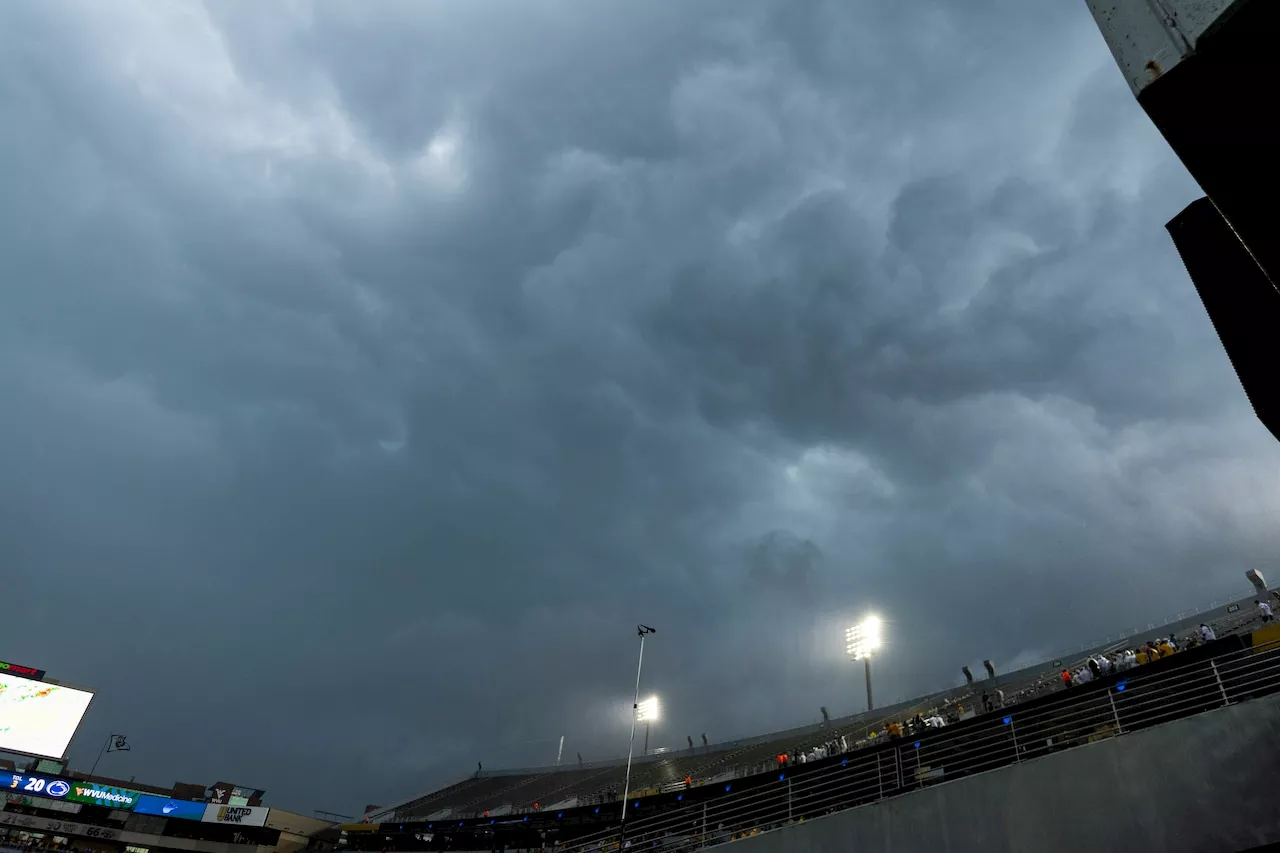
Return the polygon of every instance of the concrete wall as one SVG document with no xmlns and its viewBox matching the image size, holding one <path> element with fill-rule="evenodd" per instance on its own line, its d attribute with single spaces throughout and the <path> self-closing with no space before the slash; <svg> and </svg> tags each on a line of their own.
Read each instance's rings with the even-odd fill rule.
<svg viewBox="0 0 1280 853">
<path fill-rule="evenodd" d="M 1273 695 L 877 803 L 750 838 L 734 846 L 743 853 L 856 853 L 860 851 L 976 853 L 1148 851 L 1232 853 L 1280 840 L 1280 695 Z"/>
<path fill-rule="evenodd" d="M 1086 0 L 1098 26 L 1135 95 L 1160 76 L 1168 71 L 1193 50 L 1198 38 L 1210 28 L 1218 18 L 1235 6 L 1242 6 L 1246 0 L 1163 0 L 1164 11 L 1148 0 Z"/>
</svg>

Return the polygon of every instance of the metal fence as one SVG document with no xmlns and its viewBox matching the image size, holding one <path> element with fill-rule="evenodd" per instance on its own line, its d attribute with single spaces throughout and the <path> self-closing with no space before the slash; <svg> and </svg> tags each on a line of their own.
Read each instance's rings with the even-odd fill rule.
<svg viewBox="0 0 1280 853">
<path fill-rule="evenodd" d="M 813 818 L 1131 732 L 1280 690 L 1280 641 L 1149 673 L 1136 669 L 1105 689 L 1075 688 L 1020 712 L 1016 707 L 984 716 L 979 723 L 940 730 L 918 740 L 906 738 L 892 748 L 846 753 L 841 761 L 807 772 L 793 768 L 779 772 L 777 779 L 753 789 L 628 822 L 624 833 L 616 828 L 568 843 L 560 849 L 580 852 L 655 847 L 671 851 L 695 850 Z"/>
</svg>

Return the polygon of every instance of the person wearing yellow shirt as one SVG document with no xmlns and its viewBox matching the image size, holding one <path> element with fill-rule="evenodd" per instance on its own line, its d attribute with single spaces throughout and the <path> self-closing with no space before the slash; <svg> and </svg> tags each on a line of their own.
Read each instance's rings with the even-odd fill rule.
<svg viewBox="0 0 1280 853">
<path fill-rule="evenodd" d="M 1174 654 L 1175 650 L 1166 638 L 1159 646 L 1162 657 L 1167 657 Z"/>
</svg>

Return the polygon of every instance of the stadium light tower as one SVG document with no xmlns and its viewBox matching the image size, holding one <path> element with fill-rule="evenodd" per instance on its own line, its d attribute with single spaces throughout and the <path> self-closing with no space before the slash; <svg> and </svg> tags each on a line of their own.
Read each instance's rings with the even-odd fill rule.
<svg viewBox="0 0 1280 853">
<path fill-rule="evenodd" d="M 646 727 L 643 754 L 647 755 L 650 729 L 651 724 L 660 720 L 661 713 L 658 696 L 652 696 L 637 705 L 637 720 L 644 722 Z"/>
<path fill-rule="evenodd" d="M 878 616 L 869 615 L 856 625 L 849 627 L 846 631 L 846 650 L 851 659 L 855 661 L 861 659 L 864 663 L 866 684 L 867 710 L 871 711 L 873 707 L 871 682 L 870 661 L 872 653 L 882 646 L 882 622 Z"/>
<path fill-rule="evenodd" d="M 645 637 L 650 634 L 655 634 L 657 629 L 641 624 L 637 628 L 640 641 L 640 646 L 633 709 L 628 757 L 624 786 L 624 794 L 622 800 L 622 806 L 621 823 L 624 825 L 627 812 L 627 802 L 629 795 L 629 779 L 633 753 L 635 732 L 640 710 L 639 695 Z"/>
</svg>

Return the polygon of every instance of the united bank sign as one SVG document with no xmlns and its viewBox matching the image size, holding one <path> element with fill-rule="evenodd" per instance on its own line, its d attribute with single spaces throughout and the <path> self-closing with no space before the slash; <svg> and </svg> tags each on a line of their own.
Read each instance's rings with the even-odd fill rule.
<svg viewBox="0 0 1280 853">
<path fill-rule="evenodd" d="M 270 809 L 266 807 L 237 806 L 215 804 L 208 804 L 203 818 L 203 822 L 226 824 L 251 827 L 259 827 L 264 826 Z"/>
</svg>

